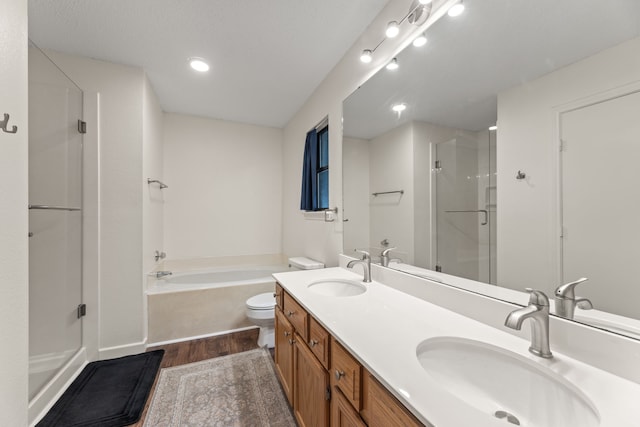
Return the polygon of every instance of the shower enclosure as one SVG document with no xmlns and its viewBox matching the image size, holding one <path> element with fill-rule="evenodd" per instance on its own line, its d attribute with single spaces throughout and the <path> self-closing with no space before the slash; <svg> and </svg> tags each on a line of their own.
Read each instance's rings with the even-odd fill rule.
<svg viewBox="0 0 640 427">
<path fill-rule="evenodd" d="M 496 190 L 496 132 L 492 130 L 461 136 L 435 146 L 436 162 L 434 166 L 435 186 L 436 238 L 436 270 L 457 276 L 489 283 L 496 284 Z"/>
<path fill-rule="evenodd" d="M 83 105 L 83 92 L 41 51 L 30 42 L 29 51 L 29 400 L 33 399 L 56 375 L 82 347 L 82 316 L 84 309 L 82 302 L 82 142 L 81 124 Z"/>
</svg>

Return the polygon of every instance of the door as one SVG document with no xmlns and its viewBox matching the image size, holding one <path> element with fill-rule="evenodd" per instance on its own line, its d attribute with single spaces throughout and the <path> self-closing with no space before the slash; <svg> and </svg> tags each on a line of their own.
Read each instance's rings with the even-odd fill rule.
<svg viewBox="0 0 640 427">
<path fill-rule="evenodd" d="M 495 237 L 495 173 L 495 131 L 478 133 L 477 139 L 461 136 L 443 143 L 435 144 L 436 162 L 434 166 L 435 185 L 436 247 L 436 270 L 457 276 L 489 283 L 495 283 Z"/>
<path fill-rule="evenodd" d="M 57 68 L 36 46 L 29 46 L 29 55 L 29 399 L 33 398 L 78 351 L 82 345 L 82 322 L 78 315 L 78 308 L 82 301 L 82 136 L 78 129 L 78 120 L 82 118 L 82 91 Z"/>
<path fill-rule="evenodd" d="M 638 317 L 637 303 L 640 299 L 640 288 L 637 284 L 640 273 L 638 241 L 640 243 L 640 193 L 638 189 L 638 161 L 640 157 L 640 121 L 637 116 L 640 109 L 640 91 L 561 114 L 561 137 L 563 144 L 561 155 L 561 196 L 563 236 L 562 241 L 562 283 L 586 276 L 589 281 L 579 286 L 576 293 L 590 299 L 595 309 L 606 311 L 634 318 Z M 575 318 L 579 320 L 578 309 Z M 628 285 L 635 282 L 635 286 Z"/>
</svg>

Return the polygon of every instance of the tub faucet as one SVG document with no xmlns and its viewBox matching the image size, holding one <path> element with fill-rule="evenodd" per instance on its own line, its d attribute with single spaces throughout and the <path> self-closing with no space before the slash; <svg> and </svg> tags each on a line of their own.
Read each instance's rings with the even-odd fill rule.
<svg viewBox="0 0 640 427">
<path fill-rule="evenodd" d="M 172 275 L 172 272 L 170 271 L 159 271 L 154 274 L 156 278 L 160 279 L 161 278 L 170 275 Z"/>
<path fill-rule="evenodd" d="M 364 277 L 363 278 L 363 282 L 367 283 L 371 282 L 371 258 L 369 252 L 362 250 L 354 250 L 363 254 L 362 259 L 360 260 L 352 260 L 347 264 L 347 268 L 353 268 L 354 265 L 358 264 L 362 264 L 364 272 L 363 273 Z"/>
<path fill-rule="evenodd" d="M 553 356 L 550 350 L 549 343 L 549 301 L 547 296 L 541 291 L 525 288 L 530 294 L 529 305 L 509 313 L 505 321 L 505 326 L 519 331 L 525 319 L 530 318 L 532 327 L 531 330 L 531 345 L 528 350 L 534 355 L 545 358 L 552 358 Z"/>
<path fill-rule="evenodd" d="M 577 280 L 560 286 L 555 291 L 555 314 L 568 319 L 573 319 L 576 305 L 577 306 L 582 309 L 587 310 L 592 309 L 593 305 L 589 299 L 575 296 L 575 286 L 588 280 L 588 278 L 581 278 Z"/>
</svg>

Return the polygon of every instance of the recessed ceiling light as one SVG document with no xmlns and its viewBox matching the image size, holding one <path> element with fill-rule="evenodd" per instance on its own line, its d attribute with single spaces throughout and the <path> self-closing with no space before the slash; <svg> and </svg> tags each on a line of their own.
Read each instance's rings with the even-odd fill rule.
<svg viewBox="0 0 640 427">
<path fill-rule="evenodd" d="M 400 30 L 397 22 L 396 21 L 392 21 L 388 23 L 385 34 L 386 34 L 386 36 L 390 38 L 394 38 L 398 35 Z"/>
<path fill-rule="evenodd" d="M 209 71 L 210 67 L 207 62 L 203 59 L 198 57 L 191 57 L 193 58 L 189 58 L 189 63 L 192 69 L 193 69 L 199 72 L 204 72 Z"/>
<path fill-rule="evenodd" d="M 396 58 L 394 58 L 387 64 L 386 69 L 391 70 L 395 70 L 399 68 L 399 66 Z"/>
<path fill-rule="evenodd" d="M 392 106 L 392 110 L 399 113 L 403 111 L 407 108 L 405 104 L 401 103 L 400 104 L 396 104 Z"/>
<path fill-rule="evenodd" d="M 460 2 L 453 5 L 448 11 L 448 15 L 452 17 L 456 17 L 462 14 L 465 8 L 461 0 Z"/>
<path fill-rule="evenodd" d="M 372 60 L 372 51 L 368 49 L 364 49 L 360 57 L 360 60 L 364 63 L 370 63 Z"/>
<path fill-rule="evenodd" d="M 427 42 L 427 39 L 424 33 L 421 34 L 413 40 L 413 46 L 418 47 L 424 46 Z"/>
<path fill-rule="evenodd" d="M 424 5 L 428 4 L 432 2 L 432 0 L 419 0 L 419 3 Z"/>
</svg>

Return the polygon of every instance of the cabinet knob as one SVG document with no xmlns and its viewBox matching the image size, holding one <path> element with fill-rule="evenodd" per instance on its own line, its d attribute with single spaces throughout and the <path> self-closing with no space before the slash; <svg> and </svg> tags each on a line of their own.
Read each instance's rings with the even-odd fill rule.
<svg viewBox="0 0 640 427">
<path fill-rule="evenodd" d="M 345 374 L 344 371 L 335 370 L 335 379 L 339 381 Z"/>
<path fill-rule="evenodd" d="M 312 338 L 309 342 L 309 346 L 312 347 L 313 347 L 318 344 L 318 341 L 317 341 L 313 339 Z"/>
<path fill-rule="evenodd" d="M 290 339 L 288 340 L 289 344 L 293 345 L 295 342 L 295 340 L 294 339 Z"/>
<path fill-rule="evenodd" d="M 287 314 L 288 317 L 290 317 L 295 313 L 292 311 L 288 311 Z"/>
<path fill-rule="evenodd" d="M 284 331 L 284 336 L 286 337 L 290 335 L 292 333 L 288 331 Z"/>
</svg>

